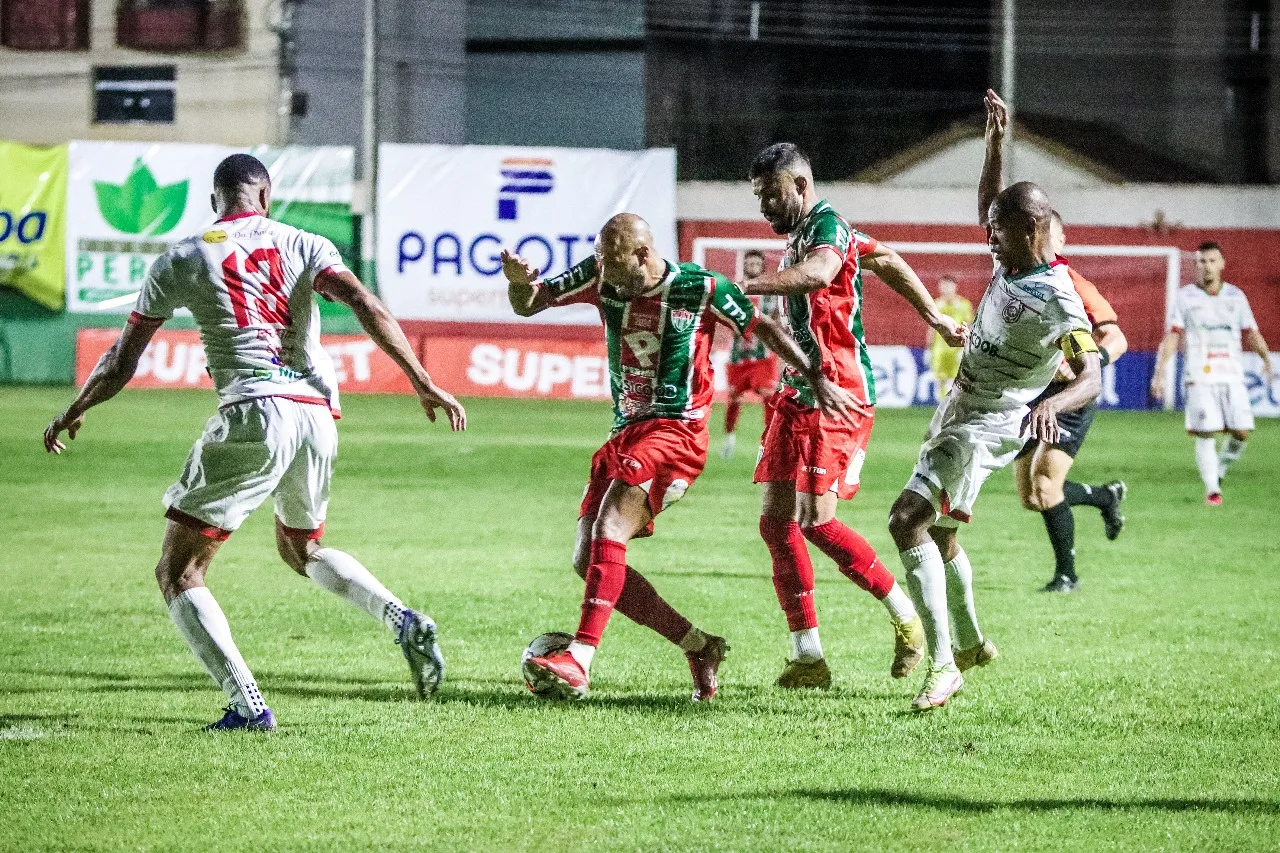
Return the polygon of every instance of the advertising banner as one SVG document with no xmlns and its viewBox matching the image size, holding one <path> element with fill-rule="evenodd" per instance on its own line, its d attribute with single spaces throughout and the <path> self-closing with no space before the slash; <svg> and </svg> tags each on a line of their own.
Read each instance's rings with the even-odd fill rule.
<svg viewBox="0 0 1280 853">
<path fill-rule="evenodd" d="M 610 150 L 395 144 L 380 146 L 377 267 L 380 292 L 394 314 L 403 319 L 525 323 L 509 309 L 499 255 L 503 247 L 518 252 L 548 274 L 558 274 L 590 254 L 598 228 L 611 216 L 623 211 L 637 213 L 650 223 L 663 257 L 676 259 L 675 152 L 669 149 L 628 152 Z M 577 306 L 547 310 L 530 321 L 538 323 L 597 324 L 595 308 Z"/>
<path fill-rule="evenodd" d="M 0 286 L 13 287 L 47 308 L 58 310 L 64 307 L 64 240 L 68 154 L 67 146 L 40 148 L 0 141 Z"/>
<path fill-rule="evenodd" d="M 210 203 L 213 170 L 224 157 L 237 152 L 253 153 L 267 165 L 273 177 L 272 217 L 331 237 L 340 249 L 350 253 L 353 240 L 350 213 L 352 170 L 351 148 L 303 147 L 247 149 L 213 145 L 75 141 L 69 145 L 69 177 L 65 194 L 69 213 L 66 231 L 66 302 L 69 312 L 128 312 L 152 262 L 172 244 L 209 226 L 215 218 Z"/>
<path fill-rule="evenodd" d="M 205 352 L 198 333 L 192 330 L 160 330 L 145 350 L 129 388 L 214 388 L 206 369 Z M 412 387 L 394 362 L 369 339 L 358 335 L 326 335 L 320 340 L 334 361 L 340 390 L 346 393 L 412 393 Z M 120 331 L 113 329 L 83 329 L 78 332 L 76 359 L 76 383 L 83 384 L 99 359 L 117 339 Z"/>
</svg>

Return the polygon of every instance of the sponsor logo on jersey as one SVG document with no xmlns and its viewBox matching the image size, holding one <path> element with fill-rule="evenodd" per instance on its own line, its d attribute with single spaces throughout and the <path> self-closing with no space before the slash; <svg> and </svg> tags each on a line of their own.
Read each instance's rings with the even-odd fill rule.
<svg viewBox="0 0 1280 853">
<path fill-rule="evenodd" d="M 696 314 L 690 310 L 684 309 L 672 309 L 669 314 L 669 318 L 673 328 L 678 332 L 683 333 L 688 331 L 693 326 L 696 319 Z"/>
<path fill-rule="evenodd" d="M 217 244 L 225 242 L 228 238 L 227 232 L 221 230 L 207 231 L 202 236 L 203 241 L 210 244 Z"/>
<path fill-rule="evenodd" d="M 523 194 L 543 194 L 550 193 L 554 187 L 553 160 L 545 158 L 509 157 L 501 161 L 500 172 L 502 183 L 499 190 L 497 205 L 497 219 L 507 221 L 514 221 L 518 219 L 518 198 Z"/>
</svg>

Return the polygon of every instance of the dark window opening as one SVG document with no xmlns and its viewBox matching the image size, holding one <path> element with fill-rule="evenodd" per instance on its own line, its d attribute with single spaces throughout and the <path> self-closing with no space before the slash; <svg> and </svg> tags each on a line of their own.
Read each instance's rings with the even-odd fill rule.
<svg viewBox="0 0 1280 853">
<path fill-rule="evenodd" d="M 94 69 L 94 101 L 95 123 L 174 123 L 176 110 L 176 68 L 171 66 L 152 66 L 102 67 Z"/>
<path fill-rule="evenodd" d="M 117 12 L 117 42 L 120 46 L 143 50 L 174 51 L 230 50 L 243 48 L 245 43 L 245 12 L 243 0 L 121 0 Z"/>
<path fill-rule="evenodd" d="M 0 43 L 9 48 L 28 50 L 86 50 L 89 46 L 89 0 L 0 0 Z"/>
</svg>

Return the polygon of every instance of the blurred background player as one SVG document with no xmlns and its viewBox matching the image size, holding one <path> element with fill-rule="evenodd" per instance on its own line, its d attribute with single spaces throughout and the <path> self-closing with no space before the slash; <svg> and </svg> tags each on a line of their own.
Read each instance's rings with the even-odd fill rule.
<svg viewBox="0 0 1280 853">
<path fill-rule="evenodd" d="M 819 361 L 809 359 L 772 319 L 759 315 L 750 299 L 728 279 L 693 264 L 672 264 L 657 253 L 649 226 L 641 217 L 624 213 L 611 218 L 601 230 L 596 253 L 562 274 L 545 280 L 522 258 L 504 250 L 502 257 L 512 308 L 520 316 L 531 316 L 553 306 L 587 303 L 598 307 L 605 328 L 615 417 L 611 437 L 593 457 L 589 482 L 580 510 L 573 566 L 586 583 L 579 627 L 567 651 L 528 660 L 527 668 L 539 674 L 549 693 L 568 699 L 587 696 L 592 660 L 614 607 L 636 622 L 654 630 L 684 650 L 694 679 L 693 701 L 711 700 L 716 692 L 718 667 L 728 649 L 724 638 L 703 633 L 672 608 L 641 574 L 625 563 L 628 540 L 652 534 L 655 517 L 684 494 L 704 469 L 709 442 L 708 418 L 713 390 L 709 353 L 714 324 L 719 320 L 737 333 L 754 333 L 792 368 L 813 382 L 818 404 L 834 417 L 850 418 L 858 409 L 851 395 L 821 376 Z"/>
<path fill-rule="evenodd" d="M 999 653 L 979 628 L 974 600 L 972 567 L 957 541 L 957 524 L 969 521 L 981 487 L 990 474 L 1010 463 L 1024 445 L 1024 435 L 1053 447 L 1059 440 L 1058 413 L 1086 406 L 1102 389 L 1099 361 L 1084 308 L 1063 261 L 1056 258 L 1049 236 L 1050 205 L 1046 194 L 1035 184 L 1021 181 L 1001 191 L 1000 147 L 1008 115 L 994 92 L 987 91 L 987 153 L 979 186 L 979 217 L 997 264 L 969 332 L 954 392 L 937 407 L 911 477 L 891 509 L 889 527 L 925 625 L 931 667 L 911 707 L 920 712 L 943 706 L 963 685 L 962 671 L 991 662 Z M 1065 355 L 1075 376 L 1053 396 L 1043 396 Z"/>
<path fill-rule="evenodd" d="M 896 641 L 891 673 L 896 679 L 908 675 L 923 655 L 923 630 L 914 606 L 866 539 L 836 518 L 838 499 L 851 499 L 856 493 L 874 418 L 875 393 L 871 361 L 863 338 L 862 271 L 868 269 L 906 299 L 932 328 L 954 345 L 963 342 L 963 328 L 939 311 L 919 278 L 895 251 L 852 229 L 816 191 L 809 161 L 792 143 L 777 143 L 761 151 L 748 173 L 763 216 L 777 234 L 789 236 L 781 272 L 765 273 L 746 286 L 748 294 L 784 296 L 784 318 L 789 332 L 806 356 L 866 407 L 851 423 L 830 417 L 819 408 L 811 378 L 789 366 L 783 373 L 753 480 L 762 485 L 763 506 L 759 529 L 771 555 L 775 590 L 790 631 L 791 655 L 776 684 L 785 688 L 828 688 L 831 678 L 820 641 L 814 597 L 814 575 L 805 540 L 809 540 L 836 563 L 840 571 L 883 603 L 889 613 Z"/>
<path fill-rule="evenodd" d="M 937 382 L 939 401 L 947 395 L 958 373 L 962 348 L 952 345 L 932 327 L 928 334 L 927 346 L 930 366 Z M 974 315 L 973 307 L 970 301 L 957 293 L 957 282 L 951 276 L 945 276 L 938 281 L 939 296 L 935 301 L 938 310 L 961 325 L 966 325 L 972 322 Z"/>
<path fill-rule="evenodd" d="M 1128 489 L 1122 479 L 1096 486 L 1067 481 L 1067 476 L 1091 426 L 1096 412 L 1096 402 L 1091 402 L 1080 409 L 1058 414 L 1059 439 L 1051 445 L 1039 440 L 1029 439 L 1016 459 L 1016 481 L 1020 499 L 1024 508 L 1041 513 L 1055 556 L 1055 575 L 1041 590 L 1047 592 L 1072 592 L 1080 587 L 1075 565 L 1073 505 L 1097 506 L 1103 516 L 1105 537 L 1114 541 L 1125 524 L 1120 508 Z M 1115 311 L 1092 283 L 1068 265 L 1068 271 L 1091 324 L 1102 368 L 1121 357 L 1127 351 L 1127 340 L 1120 328 Z M 1066 242 L 1062 218 L 1053 210 L 1050 219 L 1050 239 L 1054 255 L 1060 259 Z M 1051 396 L 1062 390 L 1074 375 L 1065 361 L 1041 397 Z"/>
<path fill-rule="evenodd" d="M 1262 359 L 1264 379 L 1269 386 L 1274 380 L 1267 344 L 1259 331 L 1246 296 L 1240 289 L 1222 280 L 1226 260 L 1218 242 L 1202 242 L 1196 253 L 1197 282 L 1182 287 L 1169 307 L 1167 323 L 1169 330 L 1159 348 L 1151 389 L 1155 399 L 1163 399 L 1167 391 L 1165 377 L 1170 359 L 1184 342 L 1185 428 L 1195 439 L 1195 461 L 1204 485 L 1207 505 L 1222 505 L 1220 482 L 1232 464 L 1241 457 L 1255 422 L 1245 384 L 1241 344 L 1242 332 L 1250 350 Z M 1214 443 L 1218 432 L 1227 433 L 1219 450 Z"/>
<path fill-rule="evenodd" d="M 758 338 L 749 334 L 736 334 L 732 343 L 726 368 L 726 375 L 729 386 L 725 417 L 725 434 L 721 457 L 731 459 L 736 449 L 736 428 L 741 411 L 742 399 L 747 393 L 754 393 L 762 401 L 766 431 L 770 415 L 769 400 L 776 389 L 778 378 L 777 359 Z M 765 255 L 757 250 L 749 250 L 743 254 L 743 282 L 749 284 L 765 271 Z M 773 298 L 752 298 L 759 310 L 773 317 L 777 313 Z"/>
<path fill-rule="evenodd" d="M 443 408 L 454 430 L 466 429 L 464 408 L 425 373 L 396 320 L 344 265 L 330 240 L 268 219 L 272 181 L 266 167 L 251 155 L 235 154 L 222 161 L 214 171 L 212 203 L 218 218 L 210 230 L 177 243 L 154 263 L 120 338 L 99 362 L 72 405 L 49 425 L 43 438 L 47 450 L 58 454 L 65 448 L 58 435 L 65 429 L 74 440 L 88 409 L 115 396 L 133 376 L 148 341 L 177 308 L 188 308 L 199 328 L 220 404 L 192 451 L 180 480 L 163 496 L 168 521 L 156 577 L 174 623 L 195 656 L 231 700 L 224 717 L 207 728 L 273 730 L 276 722 L 233 639 L 225 615 L 204 582 L 209 564 L 225 539 L 268 497 L 275 493 L 276 539 L 280 555 L 291 568 L 364 611 L 391 631 L 405 656 L 420 696 L 434 692 L 445 672 L 433 621 L 407 607 L 350 554 L 321 545 L 337 443 L 338 394 L 333 363 L 319 341 L 319 311 L 312 292 L 350 307 L 368 335 L 407 375 L 430 421 Z"/>
</svg>

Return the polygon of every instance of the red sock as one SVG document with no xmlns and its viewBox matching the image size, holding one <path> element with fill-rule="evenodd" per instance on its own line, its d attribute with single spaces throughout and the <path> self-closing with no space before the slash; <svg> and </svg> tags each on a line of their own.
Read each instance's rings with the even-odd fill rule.
<svg viewBox="0 0 1280 853">
<path fill-rule="evenodd" d="M 606 539 L 595 539 L 591 545 L 591 561 L 586 576 L 586 585 L 579 627 L 575 637 L 577 641 L 593 646 L 598 646 L 605 628 L 626 582 L 626 544 Z"/>
<path fill-rule="evenodd" d="M 891 590 L 896 580 L 878 557 L 872 546 L 858 533 L 835 518 L 824 524 L 803 529 L 804 536 L 836 563 L 840 571 L 877 599 L 883 599 Z"/>
<path fill-rule="evenodd" d="M 678 646 L 693 626 L 659 595 L 651 583 L 642 575 L 631 567 L 626 566 L 625 584 L 616 603 L 616 610 L 642 626 L 648 627 Z"/>
<path fill-rule="evenodd" d="M 726 407 L 725 422 L 725 433 L 732 433 L 736 430 L 736 426 L 739 419 L 741 408 L 741 404 L 737 397 L 729 400 Z"/>
<path fill-rule="evenodd" d="M 813 567 L 799 525 L 794 521 L 779 521 L 762 516 L 760 520 L 760 532 L 771 554 L 773 569 L 773 581 L 778 599 L 787 619 L 789 630 L 798 631 L 817 627 L 818 623 L 813 597 L 814 585 Z"/>
</svg>

